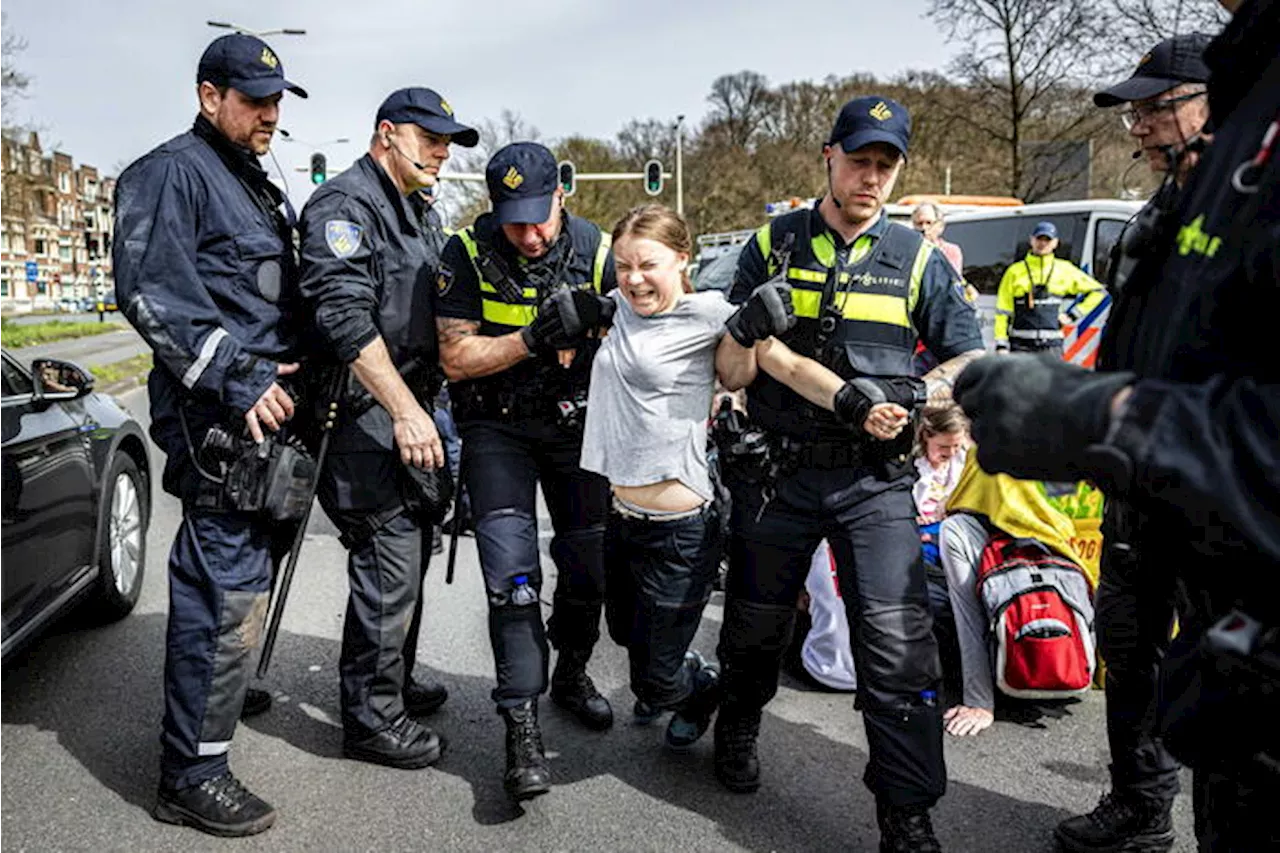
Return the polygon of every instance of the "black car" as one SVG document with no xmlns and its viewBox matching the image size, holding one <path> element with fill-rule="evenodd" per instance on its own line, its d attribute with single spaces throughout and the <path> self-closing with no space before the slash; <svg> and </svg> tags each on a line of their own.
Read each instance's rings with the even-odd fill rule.
<svg viewBox="0 0 1280 853">
<path fill-rule="evenodd" d="M 149 445 L 143 429 L 112 397 L 93 391 L 93 374 L 70 362 L 46 358 L 36 359 L 29 370 L 3 351 L 2 389 L 3 513 L 3 624 L 2 657 L 7 658 L 51 620 L 82 603 L 103 622 L 122 618 L 133 609 L 141 590 L 145 564 L 145 541 L 151 511 Z"/>
</svg>

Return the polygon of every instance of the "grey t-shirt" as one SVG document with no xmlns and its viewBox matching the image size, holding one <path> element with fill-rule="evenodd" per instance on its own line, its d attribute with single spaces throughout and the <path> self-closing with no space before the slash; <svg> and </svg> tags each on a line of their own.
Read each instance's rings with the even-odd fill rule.
<svg viewBox="0 0 1280 853">
<path fill-rule="evenodd" d="M 727 319 L 735 310 L 719 292 L 685 294 L 669 312 L 649 317 L 637 316 L 619 290 L 610 295 L 618 304 L 613 325 L 594 359 L 580 467 L 604 475 L 613 485 L 635 487 L 676 479 L 709 502 L 713 497 L 706 459 L 707 420 L 715 389 L 715 353 Z"/>
</svg>

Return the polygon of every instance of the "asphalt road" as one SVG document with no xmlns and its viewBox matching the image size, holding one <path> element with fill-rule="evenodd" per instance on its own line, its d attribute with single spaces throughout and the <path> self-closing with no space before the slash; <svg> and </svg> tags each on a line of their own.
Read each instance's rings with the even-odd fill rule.
<svg viewBox="0 0 1280 853">
<path fill-rule="evenodd" d="M 336 669 L 345 599 L 344 553 L 322 515 L 313 518 L 268 681 L 276 706 L 239 728 L 231 756 L 235 772 L 280 811 L 276 826 L 261 836 L 230 842 L 154 822 L 148 815 L 156 786 L 166 600 L 165 559 L 181 512 L 175 501 L 156 490 L 143 595 L 133 615 L 111 626 L 85 626 L 69 618 L 6 668 L 0 692 L 3 840 L 5 851 L 160 851 L 185 850 L 290 851 L 875 851 L 874 802 L 860 781 L 866 758 L 865 732 L 848 695 L 813 692 L 784 676 L 778 696 L 766 709 L 760 751 L 765 780 L 758 794 L 740 796 L 726 792 L 712 779 L 710 736 L 683 755 L 662 748 L 662 726 L 632 726 L 625 655 L 604 638 L 589 668 L 620 719 L 611 732 L 591 734 L 546 701 L 542 718 L 557 787 L 522 809 L 509 804 L 501 791 L 503 728 L 488 699 L 494 676 L 473 539 L 462 539 L 456 584 L 444 585 L 442 558 L 435 558 L 426 585 L 427 610 L 420 660 L 448 684 L 453 696 L 429 723 L 448 738 L 449 748 L 436 769 L 400 771 L 341 759 Z M 947 739 L 949 791 L 934 812 L 935 827 L 948 851 L 1049 852 L 1051 827 L 1060 819 L 1092 806 L 1106 783 L 1106 751 L 1100 691 L 1054 716 L 998 723 L 976 739 Z M 708 608 L 696 647 L 713 651 L 723 614 L 719 594 Z M 1192 851 L 1189 795 L 1181 795 L 1175 809 L 1180 851 Z M 122 398 L 136 413 L 145 413 L 144 388 Z M 543 519 L 543 546 L 551 534 Z"/>
</svg>

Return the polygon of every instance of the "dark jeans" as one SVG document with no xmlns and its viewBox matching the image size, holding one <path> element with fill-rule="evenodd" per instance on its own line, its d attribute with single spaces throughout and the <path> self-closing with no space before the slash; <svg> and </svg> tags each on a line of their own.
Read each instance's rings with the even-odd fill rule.
<svg viewBox="0 0 1280 853">
<path fill-rule="evenodd" d="M 892 805 L 932 805 L 945 791 L 941 708 L 938 702 L 940 667 L 930 614 L 910 474 L 887 481 L 866 467 L 834 469 L 803 468 L 778 480 L 774 497 L 764 508 L 760 486 L 729 479 L 733 497 L 730 567 L 726 585 L 726 614 L 719 645 L 724 699 L 720 713 L 758 712 L 776 693 L 780 665 L 792 630 L 798 596 L 810 569 L 812 554 L 821 538 L 827 537 L 836 560 L 838 581 L 849 623 L 858 682 L 857 707 L 863 711 L 870 756 L 863 780 L 879 800 Z"/>
<path fill-rule="evenodd" d="M 489 627 L 498 678 L 493 697 L 500 707 L 513 707 L 546 691 L 548 679 L 548 639 L 560 652 L 572 651 L 585 663 L 598 638 L 604 596 L 603 541 L 609 498 L 609 485 L 601 476 L 580 469 L 581 435 L 551 419 L 532 418 L 513 423 L 475 420 L 459 423 L 481 567 L 489 601 Z M 555 533 L 549 551 L 559 570 L 551 616 L 544 628 L 538 602 L 524 606 L 511 599 L 517 576 L 525 576 L 533 590 L 542 590 L 536 514 L 536 489 L 540 482 Z"/>
<path fill-rule="evenodd" d="M 1102 552 L 1100 580 L 1095 599 L 1099 652 L 1106 665 L 1105 685 L 1107 733 L 1111 759 L 1112 786 L 1120 791 L 1164 803 L 1171 802 L 1179 790 L 1178 765 L 1154 734 L 1159 666 L 1167 651 L 1175 608 L 1175 567 L 1162 560 L 1145 559 L 1108 538 Z"/>
<path fill-rule="evenodd" d="M 652 521 L 611 513 L 605 538 L 606 617 L 612 639 L 629 650 L 631 687 L 636 697 L 655 708 L 666 709 L 678 707 L 692 692 L 691 672 L 683 665 L 684 656 L 693 641 L 717 574 L 720 550 L 719 521 L 709 504 L 697 515 L 673 521 Z"/>
<path fill-rule="evenodd" d="M 1051 341 L 1033 341 L 1017 339 L 1010 336 L 1010 349 L 1014 353 L 1053 354 L 1061 358 L 1064 352 L 1064 341 L 1060 339 Z"/>
</svg>

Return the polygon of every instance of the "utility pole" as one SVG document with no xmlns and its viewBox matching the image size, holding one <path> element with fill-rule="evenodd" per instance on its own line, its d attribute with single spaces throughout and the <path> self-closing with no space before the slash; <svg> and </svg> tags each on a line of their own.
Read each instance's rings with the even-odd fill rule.
<svg viewBox="0 0 1280 853">
<path fill-rule="evenodd" d="M 685 115 L 678 115 L 675 128 L 676 138 L 676 164 L 675 169 L 676 191 L 676 214 L 683 216 L 684 211 L 683 198 L 682 159 L 682 134 Z"/>
</svg>

